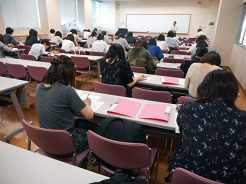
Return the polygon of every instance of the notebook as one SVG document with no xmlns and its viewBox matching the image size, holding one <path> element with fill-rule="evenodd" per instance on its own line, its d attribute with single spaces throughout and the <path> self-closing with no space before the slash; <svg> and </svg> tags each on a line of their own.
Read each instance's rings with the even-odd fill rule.
<svg viewBox="0 0 246 184">
<path fill-rule="evenodd" d="M 140 119 L 146 119 L 160 121 L 164 122 L 168 122 L 171 110 L 171 105 L 165 104 L 145 104 L 145 105 L 140 115 L 139 116 Z"/>
<path fill-rule="evenodd" d="M 122 99 L 118 99 L 116 103 L 112 105 L 108 111 L 106 112 L 109 113 L 116 114 L 130 117 L 134 118 L 138 112 L 142 104 L 137 102 L 136 102 L 126 99 L 120 98 Z"/>
<path fill-rule="evenodd" d="M 160 78 L 162 79 L 161 80 L 162 84 L 170 84 L 179 85 L 179 79 L 177 78 L 164 76 Z"/>
</svg>

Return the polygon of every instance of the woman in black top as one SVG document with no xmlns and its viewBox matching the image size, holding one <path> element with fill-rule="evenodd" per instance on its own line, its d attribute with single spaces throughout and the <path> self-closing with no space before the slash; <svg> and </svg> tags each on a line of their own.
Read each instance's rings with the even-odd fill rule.
<svg viewBox="0 0 246 184">
<path fill-rule="evenodd" d="M 129 45 L 130 44 L 134 44 L 135 45 L 136 44 L 136 40 L 133 36 L 133 33 L 132 32 L 128 32 L 126 38 L 126 39 Z"/>
<path fill-rule="evenodd" d="M 178 112 L 177 123 L 180 127 L 182 138 L 182 143 L 174 155 L 168 171 L 171 172 L 177 167 L 181 167 L 201 176 L 219 182 L 225 183 L 246 184 L 246 112 L 238 109 L 235 104 L 238 94 L 238 84 L 236 79 L 233 74 L 225 70 L 216 70 L 207 74 L 203 81 L 199 86 L 197 91 L 198 95 L 198 100 L 194 103 L 184 103 Z"/>
<path fill-rule="evenodd" d="M 25 45 L 33 46 L 32 45 L 39 42 L 37 37 L 38 33 L 36 30 L 32 29 L 30 29 L 29 34 L 30 35 L 26 38 Z"/>
<path fill-rule="evenodd" d="M 102 60 L 101 65 L 102 84 L 103 83 L 117 85 L 121 85 L 125 87 L 128 91 L 128 95 L 130 95 L 130 91 L 128 89 L 134 86 L 137 82 L 145 79 L 144 75 L 137 76 L 139 77 L 134 77 L 133 72 L 132 72 L 129 64 L 126 60 L 123 48 L 120 44 L 113 44 L 109 49 L 106 55 L 106 58 Z"/>
</svg>

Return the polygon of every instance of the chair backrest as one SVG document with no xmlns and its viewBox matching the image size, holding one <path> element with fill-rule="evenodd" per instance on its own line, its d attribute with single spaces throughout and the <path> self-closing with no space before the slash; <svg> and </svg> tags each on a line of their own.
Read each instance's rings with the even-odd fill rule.
<svg viewBox="0 0 246 184">
<path fill-rule="evenodd" d="M 88 48 L 88 44 L 84 44 L 84 48 Z"/>
<path fill-rule="evenodd" d="M 179 59 L 169 58 L 165 58 L 164 57 L 163 62 L 170 63 L 182 63 L 185 61 L 183 59 Z"/>
<path fill-rule="evenodd" d="M 135 98 L 141 99 L 154 101 L 168 103 L 172 103 L 172 94 L 170 92 L 166 91 L 158 91 L 150 90 L 134 87 L 132 91 L 132 97 Z"/>
<path fill-rule="evenodd" d="M 177 104 L 178 102 L 178 104 L 182 104 L 186 102 L 194 102 L 197 100 L 195 98 L 185 97 L 187 96 L 183 96 L 179 97 Z"/>
<path fill-rule="evenodd" d="M 157 68 L 157 70 L 155 72 L 156 75 L 166 76 L 180 78 L 184 78 L 184 74 L 182 70 L 175 70 L 167 69 Z"/>
<path fill-rule="evenodd" d="M 131 67 L 132 72 L 143 73 L 145 74 L 146 73 L 146 69 L 144 67 L 132 66 Z"/>
<path fill-rule="evenodd" d="M 188 38 L 188 40 L 195 42 L 196 40 L 196 38 Z"/>
<path fill-rule="evenodd" d="M 172 49 L 171 54 L 178 54 L 183 55 L 187 55 L 187 52 L 185 51 L 173 50 Z"/>
<path fill-rule="evenodd" d="M 22 59 L 29 60 L 36 61 L 36 58 L 32 55 L 24 54 L 20 54 L 20 58 Z"/>
<path fill-rule="evenodd" d="M 56 46 L 58 45 L 54 42 L 49 42 L 51 46 Z"/>
<path fill-rule="evenodd" d="M 40 61 L 46 62 L 50 62 L 53 61 L 53 57 L 47 56 L 40 56 Z"/>
<path fill-rule="evenodd" d="M 86 55 L 86 52 L 81 50 L 82 51 L 78 51 L 77 49 L 76 54 L 82 55 Z"/>
<path fill-rule="evenodd" d="M 27 45 L 25 45 L 24 48 L 25 49 L 24 53 L 27 54 L 28 54 L 31 49 L 31 46 Z"/>
<path fill-rule="evenodd" d="M 94 91 L 97 92 L 107 94 L 115 95 L 120 96 L 124 96 L 125 98 L 126 94 L 126 90 L 125 87 L 118 85 L 105 84 L 103 83 L 98 82 L 94 82 Z"/>
<path fill-rule="evenodd" d="M 90 53 L 89 51 L 90 55 L 95 56 L 106 56 L 106 53 L 102 52 L 96 52 L 90 51 Z"/>
<path fill-rule="evenodd" d="M 23 65 L 15 64 L 11 64 L 7 63 L 5 64 L 9 74 L 13 77 L 17 79 L 25 79 L 27 76 L 27 72 L 24 66 Z"/>
<path fill-rule="evenodd" d="M 7 69 L 4 63 L 0 62 L 0 76 L 2 76 L 6 75 L 7 71 Z"/>
<path fill-rule="evenodd" d="M 111 165 L 118 168 L 125 169 L 137 169 L 149 167 L 149 158 L 150 154 L 149 147 L 148 145 L 140 143 L 130 143 L 117 141 L 108 139 L 97 134 L 89 130 L 87 133 L 88 137 L 89 149 L 101 159 Z"/>
<path fill-rule="evenodd" d="M 47 68 L 41 67 L 31 66 L 27 66 L 28 71 L 31 78 L 38 82 L 42 82 L 43 78 L 45 75 L 47 71 Z"/>
<path fill-rule="evenodd" d="M 179 183 L 188 184 L 221 184 L 221 183 L 214 181 L 205 178 L 195 174 L 182 168 L 176 168 L 173 174 L 171 184 L 181 184 Z"/>
<path fill-rule="evenodd" d="M 65 53 L 67 52 L 63 49 L 57 48 L 56 50 L 60 51 L 58 52 L 61 53 Z"/>
<path fill-rule="evenodd" d="M 72 56 L 71 58 L 74 63 L 75 64 L 77 69 L 79 70 L 80 69 L 86 69 L 90 67 L 90 62 L 88 58 L 86 57 L 80 57 Z"/>
<path fill-rule="evenodd" d="M 22 118 L 22 123 L 24 127 L 29 138 L 40 148 L 44 151 L 51 154 L 58 155 L 62 155 L 67 154 L 74 153 L 76 152 L 73 140 L 68 131 L 62 130 L 46 129 L 44 128 L 36 127 L 28 123 L 23 119 Z"/>
<path fill-rule="evenodd" d="M 184 40 L 183 43 L 193 43 L 195 41 L 191 40 Z"/>
</svg>

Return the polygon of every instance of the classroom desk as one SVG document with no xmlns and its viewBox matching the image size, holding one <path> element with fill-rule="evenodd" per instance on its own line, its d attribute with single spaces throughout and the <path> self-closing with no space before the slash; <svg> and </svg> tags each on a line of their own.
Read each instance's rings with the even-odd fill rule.
<svg viewBox="0 0 246 184">
<path fill-rule="evenodd" d="M 1 57 L 0 62 L 12 64 L 16 64 L 23 65 L 25 67 L 27 67 L 28 64 L 30 66 L 43 67 L 48 69 L 51 65 L 51 64 L 47 62 L 37 61 L 33 61 L 21 59 L 9 58 L 2 58 Z"/>
<path fill-rule="evenodd" d="M 157 67 L 160 68 L 171 69 L 176 70 L 180 70 L 180 65 L 182 64 L 178 63 L 173 63 L 159 62 L 158 64 L 157 62 Z"/>
<path fill-rule="evenodd" d="M 86 184 L 94 182 L 98 182 L 105 179 L 108 179 L 108 177 L 74 166 L 39 154 L 17 147 L 6 143 L 0 142 L 0 178 L 0 182 L 3 184 L 39 184 Z"/>
<path fill-rule="evenodd" d="M 12 51 L 14 53 L 16 53 L 18 58 L 20 59 L 20 53 L 25 51 L 25 49 L 23 49 L 13 48 Z"/>
<path fill-rule="evenodd" d="M 55 54 L 56 56 L 59 55 L 57 56 L 61 55 L 65 55 L 69 57 L 75 56 L 76 57 L 85 57 L 89 59 L 91 61 L 98 61 L 104 58 L 103 56 L 99 56 L 85 55 L 72 54 L 64 53 L 58 53 L 60 54 Z M 53 54 L 52 56 L 54 56 Z"/>
<path fill-rule="evenodd" d="M 20 120 L 25 118 L 24 114 L 22 110 L 21 106 L 26 108 L 30 108 L 30 107 L 25 86 L 28 82 L 28 81 L 19 80 L 5 77 L 0 77 L 0 94 L 4 94 L 6 92 L 10 91 L 10 98 L 5 96 L 0 96 L 0 99 L 6 101 L 12 102 L 18 114 Z M 22 131 L 24 127 L 20 127 L 4 136 L 4 141 L 6 141 L 12 136 Z"/>
<path fill-rule="evenodd" d="M 173 54 L 164 54 L 165 59 L 166 58 L 169 58 L 169 56 L 174 56 L 173 60 L 174 59 L 180 59 L 187 60 L 191 60 L 191 55 L 187 55 Z"/>
<path fill-rule="evenodd" d="M 120 117 L 124 119 L 130 120 L 145 126 L 146 129 L 161 133 L 167 135 L 176 136 L 174 137 L 178 137 L 181 135 L 175 133 L 178 127 L 176 121 L 177 111 L 176 109 L 177 105 L 175 104 L 168 104 L 172 106 L 172 108 L 170 114 L 169 120 L 167 123 L 159 121 L 157 121 L 142 119 L 138 118 L 144 106 L 144 104 L 164 104 L 159 102 L 158 102 L 139 99 L 126 97 L 122 97 L 113 95 L 91 92 L 80 90 L 76 90 L 81 97 L 81 92 L 85 94 L 96 95 L 94 96 L 99 96 L 101 97 L 97 100 L 104 103 L 104 104 L 94 111 L 94 115 L 98 117 L 104 118 L 111 117 Z M 141 103 L 142 105 L 137 114 L 134 118 L 107 113 L 107 112 L 112 105 L 113 104 L 120 98 L 124 98 L 130 100 Z"/>
</svg>

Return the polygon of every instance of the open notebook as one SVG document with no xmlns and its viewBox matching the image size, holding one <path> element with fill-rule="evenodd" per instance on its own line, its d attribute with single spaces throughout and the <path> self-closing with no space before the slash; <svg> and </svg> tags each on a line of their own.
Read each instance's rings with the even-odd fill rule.
<svg viewBox="0 0 246 184">
<path fill-rule="evenodd" d="M 146 119 L 160 121 L 164 122 L 168 122 L 171 110 L 171 105 L 165 104 L 145 104 L 145 105 L 140 115 L 139 116 L 140 119 Z"/>
<path fill-rule="evenodd" d="M 130 117 L 134 118 L 138 112 L 142 104 L 137 102 L 132 101 L 127 99 L 119 98 L 121 99 L 118 99 L 116 103 L 112 105 L 108 111 L 106 112 L 109 113 L 116 114 Z"/>
</svg>

